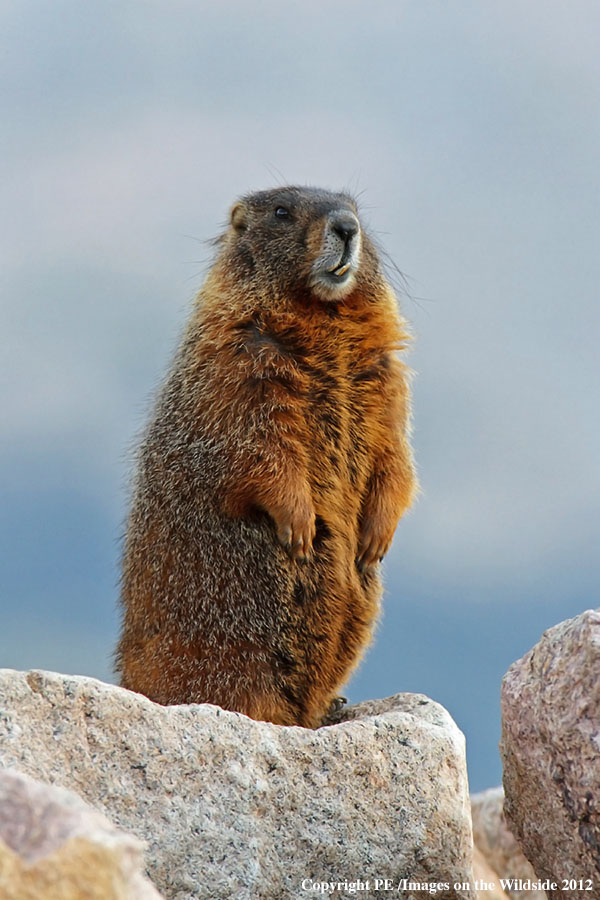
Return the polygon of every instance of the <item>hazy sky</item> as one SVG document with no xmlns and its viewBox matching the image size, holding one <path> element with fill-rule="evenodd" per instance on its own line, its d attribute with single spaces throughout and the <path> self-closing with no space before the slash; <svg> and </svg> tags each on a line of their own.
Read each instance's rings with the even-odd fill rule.
<svg viewBox="0 0 600 900">
<path fill-rule="evenodd" d="M 467 735 L 471 783 L 476 790 L 498 782 L 499 685 L 502 674 L 551 624 L 597 604 L 600 428 L 598 423 L 600 70 L 600 7 L 580 0 L 437 2 L 158 2 L 5 2 L 0 10 L 3 172 L 0 181 L 2 443 L 0 447 L 2 530 L 0 666 L 51 668 L 112 679 L 110 657 L 116 637 L 119 540 L 126 507 L 129 455 L 212 252 L 203 242 L 219 231 L 237 194 L 287 181 L 360 191 L 364 218 L 410 282 L 401 304 L 415 331 L 415 442 L 423 492 L 415 510 L 400 524 L 386 568 L 385 615 L 374 645 L 348 692 L 351 699 L 421 690 L 447 706 Z"/>
</svg>

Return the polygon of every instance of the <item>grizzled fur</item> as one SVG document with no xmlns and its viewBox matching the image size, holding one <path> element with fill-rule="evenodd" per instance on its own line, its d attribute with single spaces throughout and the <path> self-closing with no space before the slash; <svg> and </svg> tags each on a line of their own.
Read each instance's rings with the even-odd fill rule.
<svg viewBox="0 0 600 900">
<path fill-rule="evenodd" d="M 352 197 L 309 188 L 287 187 L 249 195 L 236 204 L 156 407 L 139 452 L 137 477 L 125 544 L 122 585 L 123 628 L 116 656 L 122 684 L 163 704 L 211 702 L 268 722 L 316 727 L 368 644 L 380 600 L 379 562 L 389 547 L 398 519 L 411 503 L 416 485 L 408 437 L 409 399 L 406 369 L 395 352 L 404 348 L 408 336 L 372 243 L 361 227 Z"/>
</svg>

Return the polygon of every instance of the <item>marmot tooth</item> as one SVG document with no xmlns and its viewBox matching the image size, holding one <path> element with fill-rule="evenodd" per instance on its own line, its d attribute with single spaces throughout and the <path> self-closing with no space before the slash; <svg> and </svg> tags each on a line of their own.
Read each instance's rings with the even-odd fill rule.
<svg viewBox="0 0 600 900">
<path fill-rule="evenodd" d="M 347 263 L 333 270 L 333 273 L 337 276 L 341 276 L 347 272 L 350 267 L 350 262 L 347 262 Z"/>
</svg>

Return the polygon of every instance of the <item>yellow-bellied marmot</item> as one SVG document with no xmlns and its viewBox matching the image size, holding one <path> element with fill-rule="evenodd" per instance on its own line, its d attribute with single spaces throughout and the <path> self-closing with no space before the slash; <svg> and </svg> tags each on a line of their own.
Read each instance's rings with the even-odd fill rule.
<svg viewBox="0 0 600 900">
<path fill-rule="evenodd" d="M 123 628 L 116 656 L 122 684 L 162 704 L 208 702 L 278 724 L 318 725 L 370 639 L 381 592 L 377 564 L 389 548 L 398 519 L 413 500 L 415 478 L 408 435 L 409 399 L 406 370 L 396 355 L 408 338 L 373 245 L 361 226 L 352 197 L 313 188 L 287 187 L 250 194 L 236 203 L 207 278 L 144 437 L 125 544 L 122 586 Z"/>
</svg>

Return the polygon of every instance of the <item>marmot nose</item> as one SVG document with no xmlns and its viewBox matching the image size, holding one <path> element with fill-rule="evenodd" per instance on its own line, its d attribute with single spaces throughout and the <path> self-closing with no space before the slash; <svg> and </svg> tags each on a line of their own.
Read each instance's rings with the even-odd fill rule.
<svg viewBox="0 0 600 900">
<path fill-rule="evenodd" d="M 346 243 L 350 240 L 359 232 L 359 222 L 355 215 L 349 211 L 338 211 L 330 215 L 329 220 L 329 229 Z"/>
</svg>

